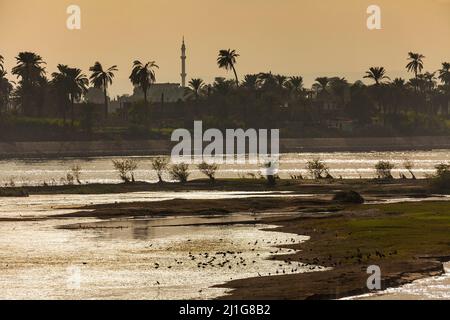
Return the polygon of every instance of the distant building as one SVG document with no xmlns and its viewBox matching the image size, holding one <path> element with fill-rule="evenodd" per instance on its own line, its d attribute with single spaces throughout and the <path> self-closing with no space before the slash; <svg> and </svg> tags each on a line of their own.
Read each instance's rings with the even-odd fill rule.
<svg viewBox="0 0 450 320">
<path fill-rule="evenodd" d="M 148 92 L 148 101 L 152 103 L 170 103 L 177 102 L 184 99 L 185 89 L 178 83 L 156 83 L 152 84 Z M 135 87 L 133 94 L 128 100 L 132 102 L 142 101 L 144 99 L 144 95 L 142 91 L 139 87 Z"/>
</svg>

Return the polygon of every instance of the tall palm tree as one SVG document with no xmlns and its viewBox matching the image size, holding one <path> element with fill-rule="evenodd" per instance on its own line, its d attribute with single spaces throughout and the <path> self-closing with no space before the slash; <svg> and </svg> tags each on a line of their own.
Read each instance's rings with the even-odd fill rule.
<svg viewBox="0 0 450 320">
<path fill-rule="evenodd" d="M 129 78 L 134 86 L 139 86 L 143 92 L 144 96 L 144 100 L 146 105 L 148 104 L 147 97 L 148 91 L 150 87 L 156 80 L 155 69 L 159 68 L 155 61 L 151 61 L 144 64 L 136 59 L 133 64 L 132 72 Z"/>
<path fill-rule="evenodd" d="M 198 100 L 200 96 L 201 91 L 205 85 L 203 80 L 201 79 L 191 79 L 189 82 L 189 89 L 194 95 L 196 100 Z"/>
<path fill-rule="evenodd" d="M 86 75 L 83 74 L 81 69 L 75 68 L 69 68 L 69 74 L 68 72 L 70 87 L 71 111 L 71 126 L 74 127 L 74 109 L 75 101 L 78 100 L 87 92 L 89 84 L 89 80 Z"/>
<path fill-rule="evenodd" d="M 41 81 L 40 80 L 45 77 L 45 63 L 41 57 L 41 56 L 31 52 L 20 52 L 16 58 L 17 64 L 12 70 L 12 74 L 20 78 L 20 83 L 19 81 L 21 96 L 21 100 L 22 108 L 25 114 L 29 114 L 32 112 L 31 107 L 33 100 L 33 93 Z"/>
<path fill-rule="evenodd" d="M 408 55 L 408 59 L 407 59 L 409 62 L 406 67 L 409 72 L 414 72 L 415 77 L 417 80 L 418 75 L 423 69 L 424 65 L 423 60 L 425 56 L 419 53 L 417 53 L 409 52 Z"/>
<path fill-rule="evenodd" d="M 330 80 L 328 77 L 319 77 L 315 79 L 316 83 L 316 85 L 320 88 L 320 92 L 325 92 L 329 84 Z"/>
<path fill-rule="evenodd" d="M 386 75 L 386 71 L 384 67 L 372 67 L 365 73 L 367 74 L 363 77 L 365 78 L 374 80 L 376 85 L 378 86 L 379 85 L 386 79 L 390 80 L 390 78 Z"/>
<path fill-rule="evenodd" d="M 68 72 L 69 66 L 60 64 L 57 66 L 58 72 L 52 73 L 52 78 L 51 82 L 53 89 L 54 87 L 55 92 L 59 99 L 59 103 L 61 104 L 63 116 L 63 122 L 65 127 L 66 123 L 66 116 L 68 104 L 70 100 L 70 86 L 68 76 L 69 70 Z"/>
<path fill-rule="evenodd" d="M 235 50 L 227 49 L 229 50 L 220 50 L 219 53 L 217 61 L 219 68 L 222 68 L 228 70 L 233 70 L 235 77 L 236 85 L 239 86 L 239 81 L 235 66 L 237 62 L 237 59 L 239 56 Z"/>
<path fill-rule="evenodd" d="M 91 67 L 90 70 L 92 73 L 90 77 L 91 84 L 96 88 L 103 90 L 104 96 L 104 106 L 105 118 L 109 117 L 108 116 L 108 94 L 107 92 L 108 86 L 112 84 L 114 76 L 114 72 L 117 72 L 118 70 L 117 66 L 115 65 L 105 70 L 104 71 L 103 67 L 100 62 L 95 62 L 94 66 Z"/>
<path fill-rule="evenodd" d="M 61 65 L 61 64 L 57 66 L 59 72 L 52 73 L 53 78 L 52 82 L 56 85 L 58 89 L 64 91 L 61 93 L 69 98 L 71 106 L 71 126 L 74 127 L 74 106 L 76 101 L 80 99 L 82 95 L 86 93 L 89 82 L 88 78 L 83 74 L 81 69 L 75 68 L 71 68 L 66 65 Z M 64 120 L 65 118 L 65 107 L 64 109 Z"/>
</svg>

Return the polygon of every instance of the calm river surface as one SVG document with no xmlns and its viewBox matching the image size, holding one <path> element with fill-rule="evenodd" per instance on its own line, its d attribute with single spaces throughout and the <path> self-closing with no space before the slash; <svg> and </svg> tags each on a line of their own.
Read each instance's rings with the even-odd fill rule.
<svg viewBox="0 0 450 320">
<path fill-rule="evenodd" d="M 318 153 L 282 154 L 280 162 L 280 176 L 287 179 L 292 175 L 300 175 L 307 177 L 306 162 L 318 157 L 327 163 L 333 176 L 347 178 L 371 178 L 375 176 L 374 167 L 379 160 L 390 161 L 397 167 L 393 170 L 394 177 L 399 177 L 400 173 L 408 174 L 402 166 L 406 159 L 413 162 L 415 166 L 413 170 L 417 177 L 423 178 L 428 174 L 434 173 L 434 166 L 440 163 L 450 162 L 450 150 L 437 150 L 433 151 L 380 152 L 348 153 Z M 72 158 L 53 160 L 32 159 L 28 160 L 0 160 L 0 184 L 4 185 L 13 181 L 15 185 L 40 185 L 44 183 L 51 184 L 59 184 L 61 180 L 73 166 L 78 165 L 82 170 L 82 181 L 92 183 L 98 182 L 105 183 L 112 183 L 119 182 L 112 164 L 113 157 L 104 157 L 100 158 L 90 158 L 80 159 Z M 230 178 L 257 175 L 261 169 L 256 165 L 242 163 L 233 165 L 222 165 L 218 174 L 218 178 Z M 151 157 L 134 157 L 139 165 L 135 179 L 152 182 L 156 181 L 156 175 L 151 169 Z M 191 178 L 197 178 L 202 177 L 193 165 Z"/>
</svg>

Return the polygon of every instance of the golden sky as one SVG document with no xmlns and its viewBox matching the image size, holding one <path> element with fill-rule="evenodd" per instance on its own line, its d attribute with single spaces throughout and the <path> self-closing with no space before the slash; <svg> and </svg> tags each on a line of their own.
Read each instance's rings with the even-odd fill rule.
<svg viewBox="0 0 450 320">
<path fill-rule="evenodd" d="M 209 82 L 216 76 L 227 76 L 226 72 L 216 68 L 216 57 L 219 49 L 235 48 L 241 55 L 237 67 L 239 75 L 268 71 L 290 75 L 303 75 L 308 85 L 317 76 L 345 75 L 349 81 L 361 78 L 369 66 L 385 66 L 391 77 L 404 76 L 407 51 L 418 51 L 426 56 L 426 69 L 434 71 L 439 68 L 441 62 L 450 60 L 450 0 L 225 0 L 0 0 L 0 52 L 6 59 L 6 66 L 9 71 L 14 62 L 14 56 L 20 51 L 33 51 L 39 53 L 48 64 L 47 69 L 51 73 L 59 63 L 80 67 L 88 74 L 88 67 L 98 60 L 106 66 L 117 64 L 119 68 L 116 80 L 111 89 L 113 94 L 130 93 L 132 88 L 128 78 L 133 60 L 156 60 L 160 67 L 157 76 L 158 82 L 180 82 L 180 55 L 181 37 L 185 35 L 188 52 L 188 78 L 200 77 Z M 81 7 L 82 29 L 78 31 L 71 31 L 66 28 L 66 8 L 73 3 Z M 369 31 L 366 26 L 367 7 L 372 4 L 378 4 L 382 10 L 382 30 Z"/>
</svg>

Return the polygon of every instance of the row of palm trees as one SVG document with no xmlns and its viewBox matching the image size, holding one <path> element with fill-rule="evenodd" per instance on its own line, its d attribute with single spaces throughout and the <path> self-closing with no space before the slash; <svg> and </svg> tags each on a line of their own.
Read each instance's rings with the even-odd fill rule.
<svg viewBox="0 0 450 320">
<path fill-rule="evenodd" d="M 71 103 L 72 125 L 74 121 L 74 106 L 88 90 L 89 85 L 102 90 L 104 95 L 104 106 L 105 118 L 108 114 L 108 88 L 112 83 L 118 69 L 116 65 L 106 68 L 98 61 L 88 70 L 92 73 L 89 78 L 80 69 L 61 64 L 57 65 L 57 71 L 51 74 L 51 79 L 49 82 L 46 77 L 45 64 L 41 56 L 31 52 L 20 52 L 16 58 L 17 64 L 12 69 L 12 73 L 20 80 L 16 89 L 16 94 L 20 101 L 22 107 L 26 113 L 35 98 L 36 91 L 42 86 L 50 84 L 63 104 L 63 111 L 64 123 L 66 119 L 66 104 Z M 151 84 L 156 81 L 155 70 L 158 67 L 154 61 L 149 62 L 145 64 L 136 60 L 133 64 L 132 72 L 129 78 L 133 85 L 140 87 L 144 93 L 144 99 L 147 104 L 147 94 Z M 0 55 L 0 73 L 1 97 L 9 97 L 13 89 L 13 83 L 6 78 L 7 73 L 4 68 L 4 58 Z"/>
<path fill-rule="evenodd" d="M 226 92 L 237 89 L 254 92 L 255 96 L 264 91 L 287 93 L 289 98 L 296 99 L 303 99 L 307 97 L 324 95 L 331 92 L 340 100 L 345 101 L 345 92 L 350 87 L 350 83 L 344 78 L 334 77 L 319 77 L 309 90 L 304 87 L 303 77 L 299 76 L 288 77 L 270 73 L 251 74 L 245 76 L 241 83 L 239 79 L 236 66 L 239 55 L 235 50 L 230 49 L 219 51 L 217 62 L 218 67 L 234 73 L 234 81 L 223 79 L 218 81 L 213 85 L 208 85 L 201 79 L 191 79 L 188 92 L 189 96 L 197 100 L 214 90 Z M 72 124 L 74 104 L 86 93 L 89 85 L 103 90 L 105 118 L 108 110 L 108 88 L 113 82 L 115 74 L 119 68 L 115 65 L 105 69 L 100 62 L 96 62 L 89 70 L 91 74 L 89 78 L 78 68 L 72 68 L 66 65 L 58 65 L 58 71 L 51 74 L 52 78 L 49 82 L 59 97 L 65 120 L 67 104 L 71 104 Z M 408 87 L 412 88 L 417 93 L 428 93 L 437 88 L 437 78 L 441 81 L 440 90 L 450 94 L 450 63 L 444 62 L 441 69 L 433 73 L 428 72 L 423 73 L 425 56 L 418 53 L 409 52 L 406 69 L 415 76 L 408 82 L 400 77 L 391 81 L 384 67 L 371 67 L 363 77 L 374 81 L 375 95 L 379 105 L 381 105 L 382 88 L 388 85 L 403 91 Z M 14 95 L 19 98 L 23 111 L 29 110 L 31 104 L 36 103 L 36 92 L 47 84 L 45 68 L 45 63 L 39 55 L 29 52 L 21 52 L 16 58 L 17 64 L 11 71 L 19 80 Z M 156 69 L 159 68 L 155 61 L 145 63 L 134 61 L 129 79 L 133 85 L 140 88 L 144 95 L 144 102 L 148 103 L 147 95 L 151 86 L 156 80 Z M 0 89 L 1 97 L 9 97 L 13 89 L 13 83 L 6 78 L 6 72 L 3 65 L 4 59 L 0 56 Z"/>
</svg>

